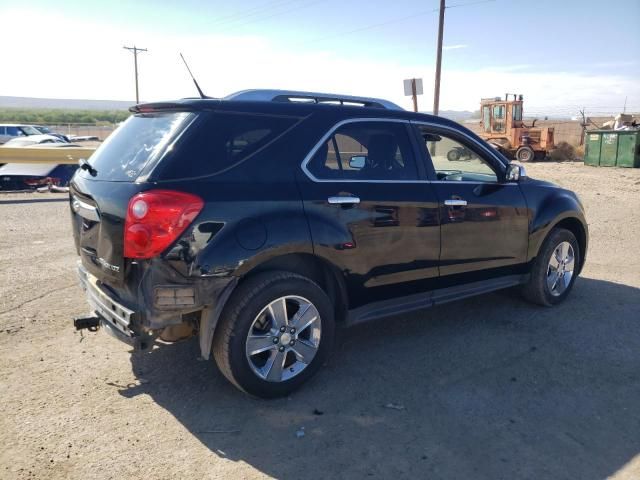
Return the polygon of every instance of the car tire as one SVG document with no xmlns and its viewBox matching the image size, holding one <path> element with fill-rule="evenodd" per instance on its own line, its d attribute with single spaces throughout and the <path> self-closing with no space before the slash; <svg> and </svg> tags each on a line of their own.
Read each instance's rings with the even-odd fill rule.
<svg viewBox="0 0 640 480">
<path fill-rule="evenodd" d="M 515 156 L 516 160 L 520 161 L 521 162 L 528 162 L 534 160 L 535 156 L 533 149 L 527 146 L 523 146 L 525 147 L 520 147 L 516 152 Z"/>
<path fill-rule="evenodd" d="M 257 274 L 240 284 L 227 303 L 215 332 L 213 343 L 214 358 L 222 374 L 239 389 L 251 395 L 264 398 L 273 398 L 289 395 L 317 372 L 327 359 L 332 347 L 335 329 L 333 305 L 326 293 L 313 281 L 300 275 L 283 271 L 272 271 Z M 302 330 L 304 323 L 312 319 L 314 315 L 318 318 Z M 302 329 L 291 333 L 296 324 Z M 288 321 L 282 322 L 283 312 Z"/>
<path fill-rule="evenodd" d="M 451 149 L 453 150 L 448 151 L 447 155 L 447 159 L 450 161 L 459 161 L 461 157 L 461 155 L 460 151 L 456 149 Z"/>
<path fill-rule="evenodd" d="M 552 230 L 544 241 L 533 263 L 529 280 L 523 287 L 522 291 L 524 298 L 533 303 L 544 306 L 551 306 L 561 303 L 570 293 L 577 277 L 580 265 L 580 256 L 579 245 L 575 236 L 571 231 L 561 228 L 557 228 Z M 569 269 L 572 274 L 568 275 Z M 566 259 L 570 257 L 570 262 Z"/>
</svg>

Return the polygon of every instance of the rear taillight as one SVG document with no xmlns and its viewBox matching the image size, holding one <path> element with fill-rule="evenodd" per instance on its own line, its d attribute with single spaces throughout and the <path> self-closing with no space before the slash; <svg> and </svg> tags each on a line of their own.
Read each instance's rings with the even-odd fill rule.
<svg viewBox="0 0 640 480">
<path fill-rule="evenodd" d="M 168 190 L 153 190 L 137 194 L 130 199 L 125 220 L 124 241 L 124 256 L 128 258 L 147 259 L 157 256 L 170 246 L 185 230 L 193 221 L 202 209 L 204 204 L 203 200 L 196 195 Z"/>
</svg>

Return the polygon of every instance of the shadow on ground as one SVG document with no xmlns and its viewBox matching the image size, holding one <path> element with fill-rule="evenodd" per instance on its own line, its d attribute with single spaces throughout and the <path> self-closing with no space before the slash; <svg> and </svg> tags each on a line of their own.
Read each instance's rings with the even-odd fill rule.
<svg viewBox="0 0 640 480">
<path fill-rule="evenodd" d="M 161 347 L 146 355 L 132 357 L 134 372 L 146 382 L 119 392 L 126 397 L 147 393 L 213 452 L 234 461 L 243 461 L 271 477 L 290 479 L 315 478 L 532 478 L 601 479 L 616 472 L 640 452 L 640 289 L 593 279 L 579 279 L 572 295 L 563 305 L 550 309 L 531 306 L 510 293 L 493 294 L 341 332 L 331 361 L 318 376 L 289 398 L 272 401 L 255 400 L 230 387 L 212 362 L 196 361 L 199 353 L 196 342 Z M 386 408 L 391 403 L 403 409 Z"/>
</svg>

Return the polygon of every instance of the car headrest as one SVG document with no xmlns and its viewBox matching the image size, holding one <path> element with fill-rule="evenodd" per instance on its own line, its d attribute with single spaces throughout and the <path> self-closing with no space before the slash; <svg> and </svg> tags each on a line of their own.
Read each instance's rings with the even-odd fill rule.
<svg viewBox="0 0 640 480">
<path fill-rule="evenodd" d="M 371 168 L 389 168 L 393 161 L 398 147 L 395 137 L 389 134 L 376 134 L 371 137 L 368 143 L 368 157 Z"/>
</svg>

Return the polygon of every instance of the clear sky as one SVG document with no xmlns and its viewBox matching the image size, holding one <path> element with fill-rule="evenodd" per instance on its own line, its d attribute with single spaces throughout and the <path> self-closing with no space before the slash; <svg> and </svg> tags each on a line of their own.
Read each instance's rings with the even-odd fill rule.
<svg viewBox="0 0 640 480">
<path fill-rule="evenodd" d="M 439 0 L 404 0 L 384 1 L 348 0 L 234 0 L 110 1 L 70 0 L 17 2 L 0 0 L 0 95 L 131 100 L 134 96 L 132 55 L 121 47 L 134 44 L 150 49 L 139 57 L 141 99 L 149 101 L 189 96 L 196 94 L 177 53 L 182 50 L 207 95 L 222 96 L 246 88 L 285 88 L 384 97 L 410 108 L 411 100 L 403 95 L 403 78 L 424 77 L 425 93 L 419 100 L 421 109 L 430 110 L 432 101 Z M 612 0 L 608 2 L 585 0 L 446 0 L 441 109 L 477 110 L 480 98 L 511 92 L 525 94 L 525 112 L 547 114 L 575 114 L 583 105 L 591 115 L 621 111 L 627 96 L 627 109 L 640 112 L 640 0 Z"/>
</svg>

